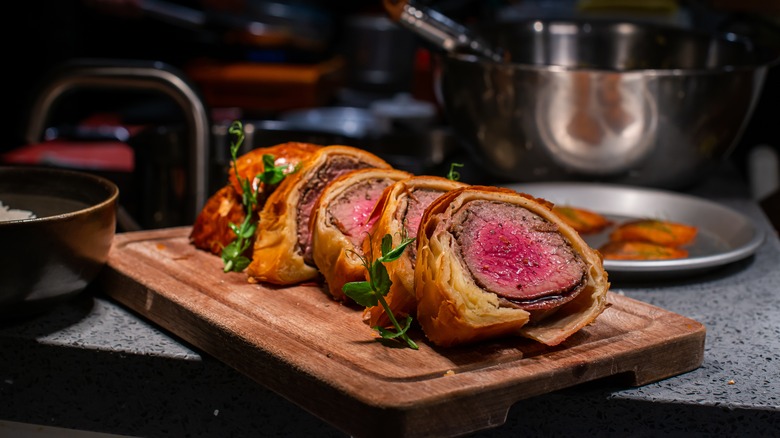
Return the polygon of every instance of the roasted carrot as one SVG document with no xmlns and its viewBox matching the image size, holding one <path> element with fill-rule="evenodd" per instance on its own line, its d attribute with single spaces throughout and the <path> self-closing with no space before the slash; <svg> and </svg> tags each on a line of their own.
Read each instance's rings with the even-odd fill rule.
<svg viewBox="0 0 780 438">
<path fill-rule="evenodd" d="M 684 258 L 688 256 L 688 251 L 684 249 L 671 246 L 661 245 L 652 243 L 635 241 L 610 241 L 598 249 L 605 259 L 622 260 L 659 260 Z"/>
<path fill-rule="evenodd" d="M 556 206 L 552 209 L 561 219 L 581 234 L 587 234 L 599 232 L 613 223 L 610 220 L 603 216 L 592 211 L 576 207 L 568 206 Z"/>
<path fill-rule="evenodd" d="M 633 241 L 654 243 L 659 245 L 672 246 L 680 246 L 688 244 L 692 242 L 696 236 L 697 232 L 697 228 L 689 225 L 667 221 L 648 219 L 627 222 L 617 227 L 610 235 L 609 241 Z"/>
</svg>

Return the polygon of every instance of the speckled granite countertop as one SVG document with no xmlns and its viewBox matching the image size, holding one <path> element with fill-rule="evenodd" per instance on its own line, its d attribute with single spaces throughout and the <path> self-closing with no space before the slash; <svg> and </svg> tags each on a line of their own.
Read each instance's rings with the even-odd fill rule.
<svg viewBox="0 0 780 438">
<path fill-rule="evenodd" d="M 205 355 L 106 298 L 100 290 L 88 290 L 82 296 L 38 317 L 0 326 L 0 420 L 144 437 L 289 436 L 345 436 L 341 432 L 209 356 Z M 698 436 L 776 436 L 780 430 L 780 241 L 758 205 L 727 181 L 714 181 L 693 189 L 692 194 L 709 198 L 746 214 L 767 231 L 767 239 L 752 257 L 693 278 L 652 284 L 615 284 L 612 290 L 700 321 L 707 327 L 704 362 L 697 370 L 637 388 L 628 388 L 615 379 L 595 382 L 519 402 L 510 411 L 505 425 L 472 436 L 640 436 L 671 435 Z"/>
</svg>

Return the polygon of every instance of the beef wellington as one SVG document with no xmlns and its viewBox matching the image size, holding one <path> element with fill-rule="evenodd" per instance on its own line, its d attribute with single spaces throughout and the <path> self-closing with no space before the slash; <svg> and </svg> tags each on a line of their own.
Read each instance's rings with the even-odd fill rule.
<svg viewBox="0 0 780 438">
<path fill-rule="evenodd" d="M 229 168 L 229 183 L 210 196 L 203 208 L 196 218 L 189 239 L 198 248 L 220 256 L 223 248 L 235 240 L 236 236 L 230 227 L 231 223 L 239 225 L 244 221 L 246 213 L 242 200 L 243 190 L 238 177 L 250 181 L 251 187 L 256 191 L 258 199 L 257 212 L 262 208 L 267 198 L 277 186 L 270 186 L 259 181 L 257 176 L 264 171 L 263 155 L 273 155 L 275 166 L 286 166 L 284 172 L 288 174 L 294 171 L 298 163 L 312 154 L 320 146 L 307 143 L 290 142 L 268 147 L 256 148 L 237 158 L 234 166 Z M 246 255 L 251 257 L 251 246 Z"/>
<path fill-rule="evenodd" d="M 289 285 L 316 279 L 319 273 L 312 256 L 311 243 L 310 221 L 313 210 L 321 193 L 329 183 L 341 175 L 358 169 L 373 168 L 391 169 L 390 165 L 379 157 L 364 150 L 348 146 L 334 145 L 320 148 L 305 160 L 299 163 L 297 171 L 287 176 L 268 198 L 260 214 L 253 251 L 252 260 L 246 271 L 250 282 L 266 282 L 279 285 Z"/>
<path fill-rule="evenodd" d="M 606 307 L 606 295 L 610 284 L 599 253 L 588 246 L 578 233 L 552 212 L 552 203 L 504 188 L 479 186 L 452 190 L 436 199 L 425 212 L 420 225 L 417 261 L 415 269 L 415 291 L 418 302 L 417 317 L 428 339 L 438 346 L 453 346 L 496 337 L 520 335 L 553 347 L 596 319 Z"/>
</svg>

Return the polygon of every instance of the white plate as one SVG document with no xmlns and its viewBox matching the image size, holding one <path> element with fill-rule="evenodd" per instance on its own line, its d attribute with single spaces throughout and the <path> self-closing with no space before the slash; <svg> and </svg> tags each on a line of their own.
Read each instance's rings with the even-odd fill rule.
<svg viewBox="0 0 780 438">
<path fill-rule="evenodd" d="M 555 204 L 584 208 L 604 215 L 618 224 L 627 220 L 648 218 L 674 221 L 698 227 L 698 233 L 694 242 L 688 247 L 689 257 L 682 259 L 641 261 L 621 260 L 604 260 L 604 265 L 609 274 L 620 274 L 621 278 L 646 277 L 650 274 L 655 278 L 697 273 L 743 259 L 753 254 L 764 240 L 764 232 L 756 226 L 750 218 L 734 210 L 701 198 L 660 190 L 595 183 L 531 183 L 505 185 L 509 188 L 551 201 Z M 600 233 L 582 236 L 592 248 L 598 248 L 607 241 L 610 228 Z"/>
</svg>

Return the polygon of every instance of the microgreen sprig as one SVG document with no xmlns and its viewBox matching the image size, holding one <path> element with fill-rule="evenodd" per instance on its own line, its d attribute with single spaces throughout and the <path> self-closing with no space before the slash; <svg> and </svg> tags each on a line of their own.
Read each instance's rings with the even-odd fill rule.
<svg viewBox="0 0 780 438">
<path fill-rule="evenodd" d="M 238 152 L 245 137 L 242 122 L 234 121 L 227 131 L 236 139 L 230 145 L 233 171 L 242 189 L 242 201 L 245 211 L 245 217 L 240 226 L 230 222 L 229 227 L 236 234 L 236 239 L 223 248 L 221 255 L 224 265 L 223 272 L 241 272 L 248 266 L 251 260 L 244 255 L 250 244 L 257 228 L 255 209 L 258 203 L 258 188 L 253 187 L 253 180 L 241 177 L 236 164 Z M 275 166 L 275 156 L 268 154 L 262 156 L 263 164 L 263 171 L 254 178 L 267 185 L 276 185 L 284 179 L 287 165 Z"/>
<path fill-rule="evenodd" d="M 447 174 L 446 178 L 453 181 L 459 181 L 461 176 L 459 172 L 455 170 L 456 167 L 459 168 L 465 167 L 463 163 L 456 163 L 454 162 L 450 164 L 450 168 Z"/>
<path fill-rule="evenodd" d="M 411 325 L 412 317 L 407 316 L 402 327 L 395 317 L 387 302 L 384 298 L 389 292 L 392 282 L 384 263 L 395 261 L 400 257 L 407 246 L 413 242 L 415 238 L 404 237 L 397 247 L 392 248 L 392 237 L 389 233 L 382 238 L 381 247 L 382 255 L 370 263 L 368 259 L 356 253 L 368 273 L 369 280 L 346 283 L 342 288 L 345 294 L 359 304 L 365 307 L 371 307 L 381 304 L 393 325 L 396 331 L 379 326 L 372 327 L 379 332 L 383 339 L 393 339 L 400 338 L 411 348 L 415 350 L 419 348 L 413 340 L 407 336 L 407 332 Z"/>
</svg>

